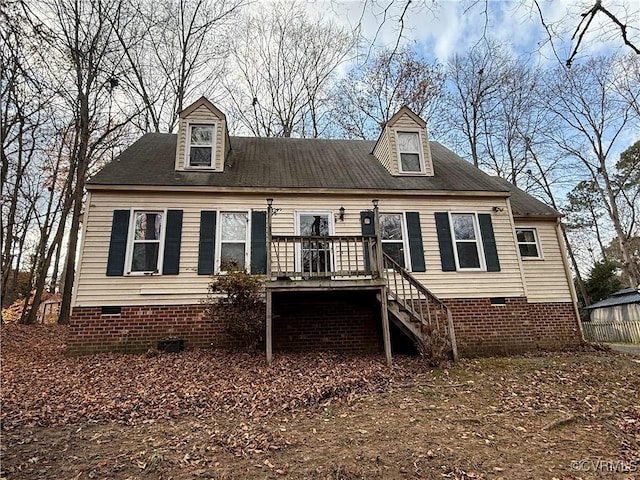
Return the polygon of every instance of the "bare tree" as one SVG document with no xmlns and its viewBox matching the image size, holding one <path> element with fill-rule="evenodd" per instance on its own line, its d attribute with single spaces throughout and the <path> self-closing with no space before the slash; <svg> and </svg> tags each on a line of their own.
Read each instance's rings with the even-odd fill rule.
<svg viewBox="0 0 640 480">
<path fill-rule="evenodd" d="M 228 97 L 230 115 L 245 129 L 258 136 L 302 136 L 317 137 L 323 134 L 322 116 L 325 112 L 330 83 L 336 73 L 337 68 L 348 58 L 354 45 L 354 38 L 351 33 L 320 17 L 313 19 L 303 8 L 303 4 L 280 2 L 263 12 L 247 16 L 235 32 L 236 41 L 231 51 L 231 64 L 226 76 L 225 85 Z"/>
<path fill-rule="evenodd" d="M 574 64 L 571 69 L 557 68 L 548 78 L 548 88 L 545 96 L 549 110 L 555 115 L 557 126 L 555 133 L 548 138 L 567 154 L 579 161 L 588 174 L 598 192 L 600 199 L 619 241 L 623 262 L 623 267 L 633 284 L 640 284 L 640 273 L 638 265 L 633 262 L 628 243 L 630 236 L 627 221 L 620 213 L 620 207 L 611 157 L 625 130 L 638 126 L 638 120 L 632 103 L 617 93 L 615 85 L 620 57 L 599 57 L 590 59 L 582 64 Z M 640 84 L 635 87 L 635 99 L 640 95 Z"/>
<path fill-rule="evenodd" d="M 33 222 L 38 218 L 38 204 L 41 198 L 41 187 L 38 183 L 39 155 L 43 145 L 43 127 L 50 113 L 47 109 L 51 102 L 33 68 L 33 64 L 42 60 L 41 54 L 32 38 L 36 32 L 29 20 L 26 5 L 18 2 L 5 5 L 0 14 L 0 129 L 2 166 L 0 188 L 2 199 L 2 221 L 1 225 L 2 249 L 2 304 L 11 303 L 14 299 L 23 258 L 28 257 L 25 251 L 28 236 L 32 233 Z"/>
<path fill-rule="evenodd" d="M 593 181 L 582 181 L 577 184 L 575 188 L 567 194 L 567 204 L 563 210 L 566 215 L 566 219 L 567 226 L 571 231 L 580 230 L 588 230 L 590 240 L 595 235 L 600 251 L 601 258 L 606 261 L 607 259 L 605 248 L 603 225 L 600 224 L 605 214 L 601 204 L 599 191 Z M 589 242 L 589 247 L 593 253 L 593 245 Z"/>
<path fill-rule="evenodd" d="M 113 91 L 123 74 L 119 45 L 114 34 L 113 19 L 117 19 L 121 12 L 121 3 L 102 0 L 47 0 L 41 2 L 35 14 L 42 25 L 50 26 L 45 39 L 49 48 L 48 77 L 57 95 L 57 108 L 61 116 L 61 124 L 69 127 L 61 129 L 60 152 L 66 160 L 66 174 L 63 181 L 60 219 L 53 240 L 45 253 L 41 246 L 42 264 L 34 298 L 26 322 L 33 323 L 46 282 L 46 276 L 53 253 L 59 248 L 67 226 L 69 230 L 64 270 L 65 274 L 60 319 L 61 324 L 68 321 L 74 276 L 78 234 L 83 206 L 85 182 L 92 164 L 98 159 L 103 144 L 111 139 L 134 114 L 124 112 L 113 99 Z"/>
<path fill-rule="evenodd" d="M 233 31 L 231 27 L 248 0 L 172 0 L 161 2 L 146 0 L 126 0 L 119 16 L 111 20 L 130 72 L 120 80 L 125 91 L 129 92 L 131 101 L 136 103 L 143 114 L 135 120 L 140 131 L 171 132 L 177 125 L 178 113 L 183 109 L 187 100 L 219 87 L 223 61 L 228 54 L 229 33 Z"/>
<path fill-rule="evenodd" d="M 494 118 L 500 107 L 501 94 L 500 92 L 504 79 L 508 74 L 508 61 L 504 52 L 496 42 L 491 41 L 487 44 L 482 44 L 465 55 L 455 55 L 448 65 L 448 74 L 453 93 L 450 98 L 452 117 L 452 126 L 461 133 L 464 142 L 460 144 L 463 152 L 467 152 L 475 166 L 479 167 L 485 161 L 482 152 L 482 139 L 488 134 L 487 123 L 489 118 Z"/>
<path fill-rule="evenodd" d="M 383 124 L 388 121 L 395 112 L 404 105 L 425 119 L 430 126 L 430 131 L 436 131 L 433 120 L 439 115 L 440 101 L 443 96 L 445 75 L 440 65 L 430 63 L 417 52 L 408 48 L 403 48 L 396 51 L 392 49 L 384 49 L 361 65 L 352 68 L 343 79 L 338 82 L 334 90 L 334 121 L 340 129 L 339 133 L 350 138 L 372 139 L 377 137 Z"/>
</svg>

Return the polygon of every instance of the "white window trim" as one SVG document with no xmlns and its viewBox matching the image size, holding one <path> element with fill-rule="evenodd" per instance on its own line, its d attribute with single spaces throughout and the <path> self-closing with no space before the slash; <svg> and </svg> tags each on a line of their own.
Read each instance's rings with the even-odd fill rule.
<svg viewBox="0 0 640 480">
<path fill-rule="evenodd" d="M 125 265 L 126 267 L 125 276 L 140 276 L 161 275 L 163 270 L 163 263 L 166 232 L 167 209 L 148 207 L 131 207 L 127 237 L 127 244 L 125 258 Z M 157 271 L 131 272 L 135 232 L 135 212 L 148 213 L 160 213 L 163 215 L 159 242 L 159 247 L 157 265 Z"/>
<path fill-rule="evenodd" d="M 395 129 L 394 132 L 396 144 L 396 150 L 398 169 L 399 173 L 406 175 L 425 175 L 426 173 L 423 137 L 421 129 L 402 128 L 404 129 Z M 419 142 L 419 147 L 418 152 L 420 164 L 420 171 L 403 171 L 402 166 L 401 152 L 400 150 L 398 136 L 401 133 L 414 133 L 418 134 Z M 414 152 L 403 152 L 406 153 L 416 153 Z"/>
<path fill-rule="evenodd" d="M 326 211 L 314 210 L 307 211 L 305 210 L 301 210 L 299 211 L 295 211 L 295 235 L 300 237 L 300 215 L 321 215 L 328 216 L 329 222 L 328 221 L 329 231 L 329 235 L 331 236 L 335 235 L 334 230 L 334 222 L 330 221 L 334 218 L 335 212 L 327 210 Z"/>
<path fill-rule="evenodd" d="M 184 154 L 184 168 L 187 170 L 206 170 L 208 171 L 216 169 L 216 151 L 217 129 L 217 122 L 209 121 L 188 121 L 186 127 L 185 151 Z M 213 127 L 212 138 L 211 166 L 194 166 L 190 165 L 191 134 L 191 128 L 195 126 L 209 126 Z"/>
<path fill-rule="evenodd" d="M 331 211 L 310 210 L 310 211 L 303 210 L 299 211 L 294 211 L 294 231 L 296 236 L 301 236 L 300 229 L 300 219 L 301 215 L 324 215 L 328 217 L 329 236 L 335 235 L 335 231 L 334 227 L 335 221 L 331 221 L 334 219 L 335 212 Z M 302 267 L 302 249 L 300 244 L 296 241 L 295 250 L 294 269 L 299 272 Z M 331 263 L 330 268 L 334 268 L 335 262 L 333 249 L 331 252 Z"/>
<path fill-rule="evenodd" d="M 406 212 L 380 212 L 380 216 L 385 215 L 401 215 L 401 223 L 402 237 L 404 260 L 404 267 L 407 271 L 412 272 L 411 263 L 408 240 L 408 233 L 406 223 Z M 385 240 L 381 238 L 381 243 L 400 243 L 396 240 Z"/>
<path fill-rule="evenodd" d="M 524 226 L 515 226 L 516 238 L 516 243 L 518 250 L 518 254 L 522 260 L 531 261 L 544 260 L 542 248 L 539 235 L 536 227 Z M 532 230 L 534 234 L 534 238 L 538 253 L 538 256 L 522 256 L 519 248 L 521 243 L 525 244 L 529 244 L 534 242 L 519 242 L 517 236 L 518 230 Z"/>
<path fill-rule="evenodd" d="M 463 211 L 449 211 L 448 214 L 449 218 L 450 230 L 453 246 L 454 256 L 456 264 L 456 270 L 459 271 L 471 272 L 476 271 L 487 271 L 486 262 L 484 251 L 484 245 L 482 241 L 482 237 L 479 225 L 478 216 L 477 212 Z M 475 242 L 478 253 L 480 267 L 478 268 L 461 267 L 458 256 L 457 245 L 458 239 L 456 241 L 453 218 L 454 215 L 471 215 L 473 218 L 474 233 L 476 238 Z M 463 240 L 461 242 L 470 243 L 472 242 Z"/>
<path fill-rule="evenodd" d="M 222 215 L 228 213 L 241 213 L 247 215 L 247 226 L 245 234 L 245 263 L 244 268 L 247 272 L 251 271 L 250 259 L 251 241 L 251 215 L 249 210 L 243 210 L 226 209 L 222 210 L 217 210 L 215 249 L 214 270 L 216 273 L 225 275 L 228 272 L 221 270 L 221 262 L 222 238 Z"/>
</svg>

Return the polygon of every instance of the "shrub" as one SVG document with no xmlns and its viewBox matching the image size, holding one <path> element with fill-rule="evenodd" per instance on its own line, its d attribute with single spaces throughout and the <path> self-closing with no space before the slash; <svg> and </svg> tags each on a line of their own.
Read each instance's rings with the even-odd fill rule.
<svg viewBox="0 0 640 480">
<path fill-rule="evenodd" d="M 266 307 L 264 297 L 264 284 L 261 277 L 256 275 L 251 275 L 233 263 L 224 267 L 226 274 L 213 276 L 208 288 L 208 295 L 205 302 L 207 306 L 206 312 L 209 317 L 224 321 L 227 333 L 235 339 L 245 348 L 254 348 L 262 342 L 265 329 L 265 321 Z"/>
<path fill-rule="evenodd" d="M 443 367 L 449 363 L 453 356 L 452 346 L 448 338 L 440 332 L 433 326 L 424 326 L 422 330 L 422 336 L 423 342 L 416 342 L 417 351 L 426 359 L 430 366 L 439 367 Z"/>
</svg>

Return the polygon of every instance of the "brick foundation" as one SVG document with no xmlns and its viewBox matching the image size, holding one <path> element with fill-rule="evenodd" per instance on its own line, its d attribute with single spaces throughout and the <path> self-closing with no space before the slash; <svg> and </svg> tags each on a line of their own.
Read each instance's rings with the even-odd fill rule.
<svg viewBox="0 0 640 480">
<path fill-rule="evenodd" d="M 120 314 L 101 314 L 101 307 L 73 307 L 67 344 L 67 355 L 76 355 L 109 351 L 124 352 L 143 352 L 151 348 L 156 349 L 158 340 L 169 338 L 180 338 L 184 340 L 186 348 L 209 348 L 212 342 L 220 346 L 232 346 L 233 342 L 224 331 L 224 324 L 203 317 L 204 305 L 177 305 L 175 306 L 140 306 L 122 307 Z"/>
<path fill-rule="evenodd" d="M 178 305 L 173 306 L 144 306 L 122 307 L 120 314 L 101 314 L 101 307 L 77 307 L 73 309 L 67 345 L 67 355 L 77 355 L 109 351 L 122 352 L 143 352 L 149 349 L 155 349 L 159 340 L 170 338 L 184 339 L 186 348 L 233 347 L 237 345 L 225 331 L 224 321 L 204 318 L 204 307 L 200 305 Z M 321 293 L 274 294 L 273 337 L 275 351 L 296 351 L 323 350 L 361 352 L 382 351 L 380 308 L 373 292 L 325 292 Z"/>
<path fill-rule="evenodd" d="M 292 350 L 297 351 L 321 350 L 360 352 L 377 352 L 383 350 L 380 309 L 380 305 L 376 299 L 375 292 L 359 291 L 339 292 L 282 293 L 274 293 L 273 326 L 274 351 Z"/>
<path fill-rule="evenodd" d="M 445 303 L 452 309 L 458 350 L 461 356 L 502 355 L 542 349 L 555 349 L 576 346 L 582 341 L 571 303 L 527 303 L 525 297 L 505 298 L 504 305 L 492 305 L 489 298 L 463 299 L 445 299 Z M 333 292 L 274 293 L 273 330 L 274 351 L 294 351 L 325 350 L 359 352 L 377 352 L 383 350 L 379 304 L 373 292 Z M 142 306 L 122 307 L 120 314 L 103 315 L 101 307 L 77 307 L 73 309 L 66 353 L 73 355 L 110 351 L 125 352 L 143 352 L 150 348 L 156 348 L 158 340 L 169 338 L 182 338 L 187 348 L 234 347 L 234 342 L 226 333 L 223 321 L 204 318 L 202 305 L 177 305 L 173 306 Z"/>
<path fill-rule="evenodd" d="M 444 301 L 452 311 L 459 354 L 463 356 L 504 355 L 536 350 L 550 350 L 577 346 L 581 341 L 578 324 L 571 303 L 527 303 L 525 297 L 505 298 L 504 304 L 491 304 L 490 298 L 462 299 L 445 299 Z"/>
</svg>

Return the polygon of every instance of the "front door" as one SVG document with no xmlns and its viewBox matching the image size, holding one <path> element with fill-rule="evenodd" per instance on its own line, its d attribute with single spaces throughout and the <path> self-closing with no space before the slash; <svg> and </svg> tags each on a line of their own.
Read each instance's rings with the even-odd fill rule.
<svg viewBox="0 0 640 480">
<path fill-rule="evenodd" d="M 303 277 L 307 278 L 312 277 L 329 277 L 332 270 L 332 255 L 330 243 L 316 239 L 303 240 L 298 250 L 296 270 L 301 271 Z M 305 237 L 313 237 L 330 236 L 333 232 L 333 223 L 329 220 L 333 218 L 331 212 L 297 212 L 297 235 Z"/>
</svg>

